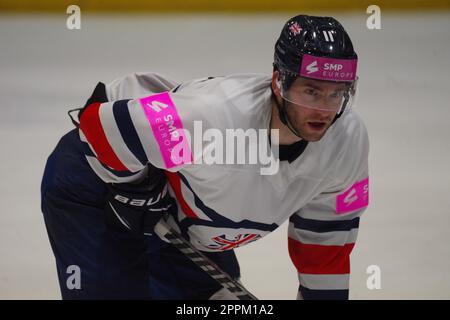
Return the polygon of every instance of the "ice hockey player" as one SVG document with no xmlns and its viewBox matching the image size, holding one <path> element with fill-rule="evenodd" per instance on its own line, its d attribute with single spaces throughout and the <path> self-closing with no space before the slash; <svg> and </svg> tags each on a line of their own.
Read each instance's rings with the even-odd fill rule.
<svg viewBox="0 0 450 320">
<path fill-rule="evenodd" d="M 368 136 L 364 123 L 351 107 L 357 84 L 357 55 L 347 32 L 335 18 L 300 15 L 287 20 L 275 45 L 272 74 L 241 74 L 193 80 L 180 84 L 156 73 L 135 73 L 107 84 L 99 83 L 74 122 L 78 127 L 64 135 L 48 159 L 41 187 L 43 213 L 51 245 L 55 256 L 62 299 L 218 299 L 230 297 L 220 286 L 185 256 L 154 233 L 155 224 L 162 218 L 230 275 L 238 280 L 241 271 L 233 249 L 261 239 L 289 219 L 288 246 L 291 259 L 298 272 L 299 286 L 297 299 L 349 299 L 350 254 L 355 244 L 360 216 L 368 205 Z M 262 175 L 257 165 L 204 163 L 197 161 L 219 145 L 211 140 L 200 148 L 183 149 L 182 161 L 175 161 L 171 153 L 180 141 L 189 142 L 183 132 L 194 134 L 195 125 L 200 123 L 204 130 L 213 129 L 223 133 L 231 129 L 250 130 L 279 129 L 279 168 L 274 174 Z M 78 285 L 71 285 L 73 265 L 80 271 Z M 272 281 L 276 281 L 277 274 L 271 274 Z"/>
</svg>

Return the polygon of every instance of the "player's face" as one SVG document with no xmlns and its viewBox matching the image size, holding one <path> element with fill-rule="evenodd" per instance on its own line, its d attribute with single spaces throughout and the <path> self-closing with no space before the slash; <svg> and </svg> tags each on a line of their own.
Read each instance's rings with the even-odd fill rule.
<svg viewBox="0 0 450 320">
<path fill-rule="evenodd" d="M 330 82 L 303 78 L 297 78 L 289 89 L 290 96 L 295 97 L 301 97 L 303 100 L 298 99 L 294 101 L 302 101 L 306 100 L 313 101 L 325 97 L 327 103 L 320 102 L 321 106 L 330 105 L 328 109 L 323 107 L 319 108 L 312 107 L 306 103 L 298 104 L 290 101 L 286 101 L 286 112 L 293 128 L 307 141 L 319 141 L 325 134 L 339 110 L 333 107 L 333 101 L 347 86 L 343 83 Z"/>
</svg>

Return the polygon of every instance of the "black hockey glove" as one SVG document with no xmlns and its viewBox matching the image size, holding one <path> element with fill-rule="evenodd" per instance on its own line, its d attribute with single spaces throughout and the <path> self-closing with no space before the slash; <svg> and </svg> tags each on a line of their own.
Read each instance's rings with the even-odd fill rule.
<svg viewBox="0 0 450 320">
<path fill-rule="evenodd" d="M 149 172 L 146 179 L 137 184 L 128 183 L 114 184 L 108 184 L 109 192 L 105 204 L 106 222 L 109 227 L 116 231 L 127 231 L 135 235 L 152 235 L 154 227 L 164 214 L 176 209 L 176 205 L 174 200 L 168 192 L 166 178 L 162 170 L 149 165 Z"/>
</svg>

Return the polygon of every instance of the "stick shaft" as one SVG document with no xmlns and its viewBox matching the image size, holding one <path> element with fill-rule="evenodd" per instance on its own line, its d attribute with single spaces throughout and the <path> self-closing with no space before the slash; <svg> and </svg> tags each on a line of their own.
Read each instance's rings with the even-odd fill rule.
<svg viewBox="0 0 450 320">
<path fill-rule="evenodd" d="M 252 294 L 241 284 L 221 269 L 221 268 L 202 253 L 176 231 L 161 219 L 155 227 L 155 233 L 163 239 L 166 239 L 192 261 L 223 287 L 232 293 L 240 300 L 257 300 L 257 298 Z"/>
</svg>

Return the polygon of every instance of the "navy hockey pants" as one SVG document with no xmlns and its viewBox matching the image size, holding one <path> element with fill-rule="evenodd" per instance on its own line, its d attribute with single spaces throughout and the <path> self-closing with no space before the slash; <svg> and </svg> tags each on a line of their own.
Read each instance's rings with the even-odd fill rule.
<svg viewBox="0 0 450 320">
<path fill-rule="evenodd" d="M 175 248 L 161 240 L 156 236 L 136 236 L 123 232 L 119 232 L 106 227 L 104 209 L 106 190 L 105 185 L 90 168 L 83 153 L 81 143 L 76 128 L 63 136 L 47 161 L 41 187 L 41 206 L 51 246 L 55 256 L 59 283 L 63 299 L 207 299 L 221 287 L 198 267 Z M 219 253 L 205 253 L 232 277 L 239 278 L 239 266 L 233 250 Z M 79 288 L 73 285 L 74 270 L 79 270 Z"/>
</svg>

